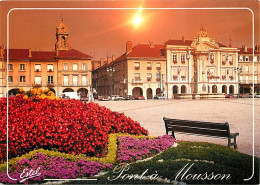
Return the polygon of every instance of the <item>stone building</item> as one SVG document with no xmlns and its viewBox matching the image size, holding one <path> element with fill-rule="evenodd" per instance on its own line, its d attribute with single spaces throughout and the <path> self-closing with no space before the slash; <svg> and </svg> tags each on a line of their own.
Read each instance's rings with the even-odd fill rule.
<svg viewBox="0 0 260 185">
<path fill-rule="evenodd" d="M 163 45 L 158 45 L 151 43 L 138 44 L 133 47 L 131 41 L 127 41 L 125 53 L 116 59 L 109 62 L 93 71 L 93 87 L 96 83 L 97 92 L 101 95 L 119 95 L 124 96 L 128 95 L 137 96 L 143 96 L 148 99 L 152 99 L 154 95 L 162 95 L 165 87 L 166 63 L 166 58 L 163 52 Z"/>
<path fill-rule="evenodd" d="M 238 66 L 239 68 L 239 84 L 240 88 L 239 93 L 243 94 L 246 93 L 252 93 L 253 91 L 253 81 L 254 83 L 254 92 L 258 94 L 260 94 L 260 54 L 259 47 L 257 44 L 254 49 L 254 59 L 253 56 L 253 48 L 249 48 L 245 46 L 242 46 L 242 48 L 239 48 Z"/>
<path fill-rule="evenodd" d="M 62 21 L 56 29 L 56 42 L 54 51 L 33 51 L 30 49 L 9 49 L 9 61 L 7 66 L 7 50 L 2 46 L 1 50 L 0 61 L 1 91 L 0 89 L 1 96 L 5 96 L 7 92 L 15 94 L 18 92 L 19 88 L 23 88 L 25 91 L 29 90 L 35 86 L 49 87 L 52 91 L 56 92 L 56 96 L 60 96 L 63 92 L 74 91 L 79 93 L 83 96 L 87 96 L 91 86 L 91 78 L 92 65 L 91 61 L 92 57 L 74 49 L 69 46 L 69 38 L 68 27 Z M 7 87 L 7 80 L 8 82 L 8 90 Z M 6 74 L 8 69 L 8 75 Z"/>
<path fill-rule="evenodd" d="M 185 40 L 184 38 L 181 40 L 170 40 L 165 43 L 165 45 L 167 56 L 167 98 L 171 98 L 175 96 L 186 98 L 208 98 L 213 97 L 211 98 L 223 97 L 224 94 L 238 94 L 238 73 L 236 69 L 238 65 L 238 49 L 236 48 L 228 47 L 222 44 L 216 42 L 214 38 L 209 35 L 205 30 L 201 29 L 193 40 Z"/>
</svg>

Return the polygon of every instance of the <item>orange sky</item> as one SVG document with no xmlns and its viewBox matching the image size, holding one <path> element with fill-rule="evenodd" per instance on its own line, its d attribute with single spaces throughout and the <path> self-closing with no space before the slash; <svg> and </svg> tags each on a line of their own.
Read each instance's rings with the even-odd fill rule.
<svg viewBox="0 0 260 185">
<path fill-rule="evenodd" d="M 32 50 L 54 50 L 55 40 L 55 31 L 56 27 L 60 22 L 62 14 L 65 23 L 69 28 L 69 40 L 70 46 L 85 53 L 93 56 L 97 59 L 113 54 L 119 56 L 125 51 L 125 41 L 130 40 L 135 44 L 151 41 L 155 43 L 161 44 L 170 39 L 181 39 L 182 35 L 187 39 L 193 39 L 196 34 L 202 25 L 218 42 L 228 45 L 231 36 L 233 46 L 239 47 L 243 44 L 252 47 L 252 16 L 249 10 L 142 10 L 144 21 L 139 27 L 135 27 L 129 22 L 134 18 L 138 10 L 42 10 L 17 10 L 10 13 L 10 48 L 32 48 Z M 24 7 L 37 7 L 48 8 L 53 7 L 57 8 L 68 7 L 89 7 L 95 7 L 99 8 L 104 7 L 124 7 L 126 8 L 131 7 L 138 8 L 139 6 L 146 7 L 171 8 L 204 7 L 247 7 L 252 9 L 255 14 L 255 43 L 259 44 L 259 1 L 255 0 L 208 0 L 202 1 L 194 0 L 148 1 L 80 1 L 76 2 L 62 1 L 44 1 L 46 2 L 34 1 L 8 1 L 0 2 L 0 7 L 1 25 L 0 32 L 1 36 L 0 44 L 6 45 L 6 23 L 7 13 L 11 8 Z"/>
</svg>

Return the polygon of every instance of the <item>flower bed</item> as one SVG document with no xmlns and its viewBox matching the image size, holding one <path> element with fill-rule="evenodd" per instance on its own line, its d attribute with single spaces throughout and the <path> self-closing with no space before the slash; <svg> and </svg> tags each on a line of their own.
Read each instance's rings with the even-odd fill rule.
<svg viewBox="0 0 260 185">
<path fill-rule="evenodd" d="M 108 142 L 108 134 L 122 132 L 137 135 L 147 135 L 148 131 L 141 127 L 139 123 L 132 120 L 121 113 L 113 112 L 106 108 L 94 103 L 83 103 L 77 100 L 61 100 L 55 101 L 47 99 L 25 99 L 21 96 L 14 98 L 9 98 L 9 158 L 27 153 L 32 150 L 41 148 L 51 150 L 55 147 L 58 151 L 73 154 L 86 154 L 90 156 L 100 156 L 106 147 Z M 6 107 L 6 99 L 2 98 L 0 101 L 0 114 L 3 119 L 0 120 L 0 127 L 3 134 L 0 135 L 0 147 L 1 155 L 0 161 L 1 163 L 5 160 L 6 136 Z"/>
<path fill-rule="evenodd" d="M 176 142 L 177 142 L 173 137 L 168 135 L 163 135 L 165 136 L 160 136 L 154 139 L 144 138 L 146 139 L 136 139 L 132 137 L 128 136 L 122 137 L 118 137 L 118 139 L 119 145 L 118 143 L 117 160 L 121 162 L 123 161 L 126 162 L 137 160 L 140 160 L 151 156 L 165 150 L 171 146 Z"/>
<path fill-rule="evenodd" d="M 26 181 L 26 183 L 39 182 L 43 182 L 43 180 L 47 178 L 58 179 L 67 179 L 71 178 L 74 179 L 80 177 L 91 177 L 98 173 L 102 170 L 111 169 L 113 165 L 98 163 L 100 162 L 91 162 L 87 160 L 83 159 L 76 162 L 67 160 L 63 159 L 65 158 L 59 157 L 51 158 L 41 153 L 37 153 L 32 159 L 28 160 L 24 158 L 14 164 L 9 173 L 12 178 L 18 179 L 18 181 L 14 181 L 8 178 L 6 174 L 6 171 L 0 172 L 0 182 L 4 183 L 11 184 L 17 183 L 22 180 L 20 177 L 21 172 L 26 168 L 35 170 L 39 168 L 39 172 L 41 175 Z"/>
</svg>

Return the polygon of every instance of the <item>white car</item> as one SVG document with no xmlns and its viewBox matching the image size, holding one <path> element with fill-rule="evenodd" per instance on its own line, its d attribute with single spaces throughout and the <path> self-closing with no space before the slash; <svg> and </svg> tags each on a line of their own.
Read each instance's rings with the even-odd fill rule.
<svg viewBox="0 0 260 185">
<path fill-rule="evenodd" d="M 76 92 L 65 92 L 62 94 L 62 98 L 65 99 L 73 99 L 80 100 L 80 94 Z"/>
</svg>

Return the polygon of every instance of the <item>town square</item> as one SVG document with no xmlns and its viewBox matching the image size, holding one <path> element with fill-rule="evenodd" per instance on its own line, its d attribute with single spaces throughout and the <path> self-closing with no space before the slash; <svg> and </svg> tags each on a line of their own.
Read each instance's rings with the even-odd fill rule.
<svg viewBox="0 0 260 185">
<path fill-rule="evenodd" d="M 194 184 L 259 184 L 260 130 L 260 71 L 259 2 L 252 0 L 204 1 L 198 2 L 194 0 L 174 1 L 151 1 L 147 0 L 131 1 L 27 1 L 7 1 L 0 1 L 1 14 L 0 44 L 0 184 L 173 184 L 177 185 Z"/>
</svg>

